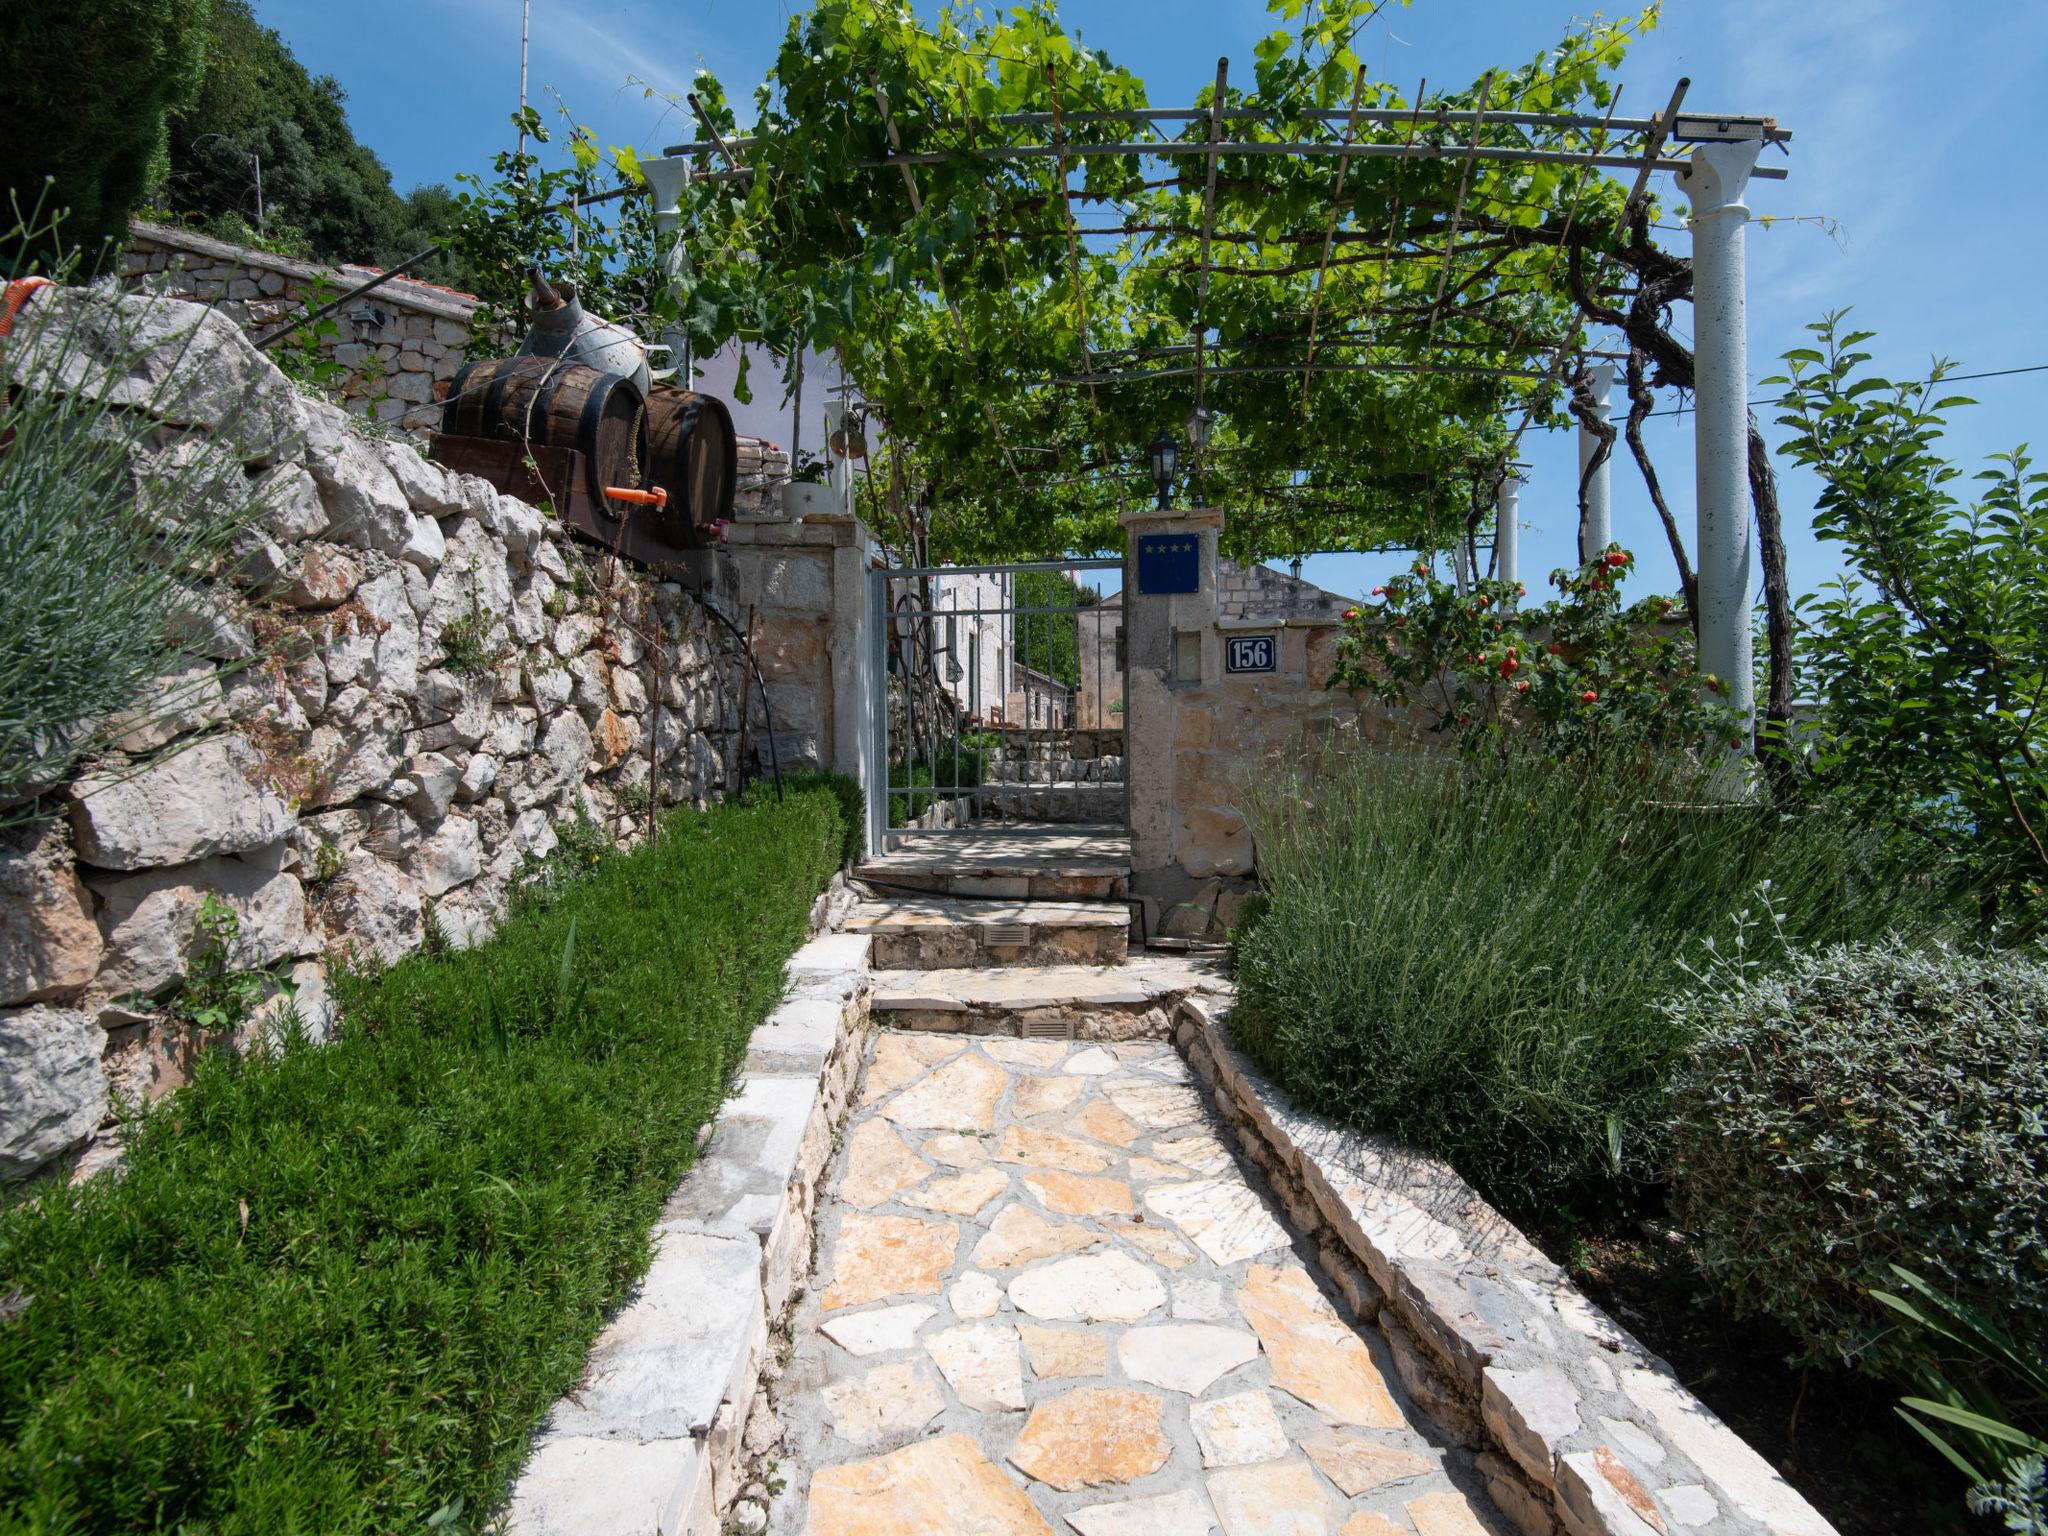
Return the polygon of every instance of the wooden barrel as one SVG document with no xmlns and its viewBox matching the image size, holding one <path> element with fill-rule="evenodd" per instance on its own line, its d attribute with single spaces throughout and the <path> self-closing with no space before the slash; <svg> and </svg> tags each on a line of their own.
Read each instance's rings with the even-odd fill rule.
<svg viewBox="0 0 2048 1536">
<path fill-rule="evenodd" d="M 727 407 L 715 397 L 657 384 L 647 399 L 648 434 L 647 483 L 666 488 L 670 496 L 660 526 L 672 543 L 694 547 L 710 542 L 710 525 L 731 515 L 737 480 L 736 436 Z"/>
<path fill-rule="evenodd" d="M 626 509 L 603 496 L 607 487 L 640 488 L 647 457 L 646 407 L 638 387 L 631 379 L 551 358 L 524 356 L 471 362 L 456 375 L 443 408 L 444 433 L 578 449 L 584 456 L 588 489 L 593 505 L 617 517 Z"/>
</svg>

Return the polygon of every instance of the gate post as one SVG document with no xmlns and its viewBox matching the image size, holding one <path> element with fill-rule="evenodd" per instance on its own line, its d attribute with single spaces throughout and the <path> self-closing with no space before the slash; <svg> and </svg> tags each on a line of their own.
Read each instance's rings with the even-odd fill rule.
<svg viewBox="0 0 2048 1536">
<path fill-rule="evenodd" d="M 1134 892 L 1159 905 L 1148 916 L 1187 897 L 1194 885 L 1181 859 L 1182 832 L 1175 782 L 1178 733 L 1175 689 L 1214 680 L 1222 669 L 1217 627 L 1217 538 L 1224 521 L 1220 509 L 1197 509 L 1132 513 L 1120 519 L 1127 532 L 1123 594 L 1125 642 L 1125 772 Z"/>
<path fill-rule="evenodd" d="M 868 575 L 877 547 L 873 534 L 851 514 L 820 514 L 802 520 L 743 520 L 732 524 L 727 537 L 733 577 L 730 607 L 741 623 L 752 613 L 754 650 L 767 699 L 754 692 L 755 707 L 766 706 L 756 724 L 765 732 L 772 713 L 774 753 L 782 768 L 831 768 L 857 778 L 872 802 L 880 800 L 870 739 L 876 696 L 884 690 L 871 655 L 870 585 Z"/>
</svg>

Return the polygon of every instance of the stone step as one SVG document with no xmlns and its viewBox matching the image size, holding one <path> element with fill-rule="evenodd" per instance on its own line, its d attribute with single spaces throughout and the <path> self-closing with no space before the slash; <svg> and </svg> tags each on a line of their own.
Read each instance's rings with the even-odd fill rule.
<svg viewBox="0 0 2048 1536">
<path fill-rule="evenodd" d="M 1231 986 L 1223 957 L 1137 953 L 1121 966 L 1058 966 L 876 971 L 872 1004 L 879 1022 L 890 1027 L 944 1032 L 1104 1039 L 1165 1038 L 1172 1007 L 1186 996 L 1227 992 Z"/>
<path fill-rule="evenodd" d="M 893 848 L 862 863 L 855 873 L 888 895 L 907 892 L 1021 900 L 1104 900 L 1127 895 L 1130 869 L 1129 839 L 1120 826 L 1019 825 L 898 834 Z"/>
<path fill-rule="evenodd" d="M 846 929 L 873 937 L 872 965 L 882 970 L 924 970 L 1002 966 L 1042 967 L 1079 964 L 1122 965 L 1128 953 L 1129 910 L 1125 905 L 1066 901 L 976 901 L 944 896 L 896 896 L 863 904 L 848 918 Z"/>
</svg>

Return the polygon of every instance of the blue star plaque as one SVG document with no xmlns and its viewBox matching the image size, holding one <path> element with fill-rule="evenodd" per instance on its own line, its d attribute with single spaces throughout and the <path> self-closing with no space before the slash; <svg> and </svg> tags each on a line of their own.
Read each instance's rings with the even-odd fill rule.
<svg viewBox="0 0 2048 1536">
<path fill-rule="evenodd" d="M 1194 533 L 1140 535 L 1137 542 L 1137 590 L 1142 595 L 1190 594 L 1199 591 L 1199 563 L 1200 535 Z"/>
</svg>

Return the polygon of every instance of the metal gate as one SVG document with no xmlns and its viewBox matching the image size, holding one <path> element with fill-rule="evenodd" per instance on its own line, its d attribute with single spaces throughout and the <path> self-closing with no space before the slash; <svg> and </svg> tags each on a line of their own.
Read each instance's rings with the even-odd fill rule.
<svg viewBox="0 0 2048 1536">
<path fill-rule="evenodd" d="M 869 573 L 870 700 L 869 848 L 883 852 L 909 831 L 941 835 L 1030 822 L 1122 831 L 1127 824 L 1124 780 L 1122 611 L 1119 593 L 1093 599 L 1086 586 L 1088 571 L 1122 571 L 1117 558 L 967 567 L 878 568 Z"/>
</svg>

